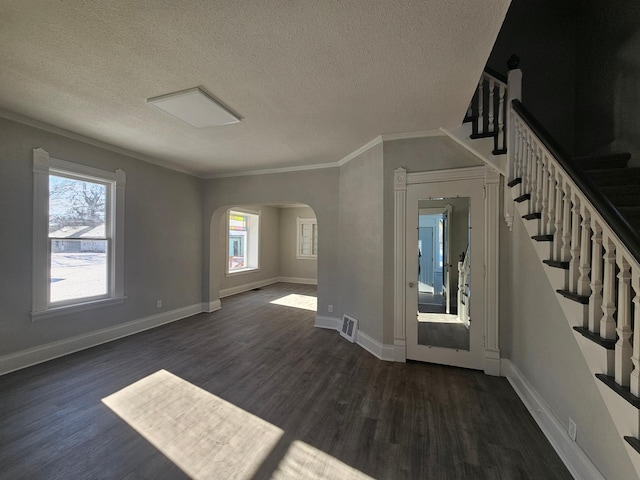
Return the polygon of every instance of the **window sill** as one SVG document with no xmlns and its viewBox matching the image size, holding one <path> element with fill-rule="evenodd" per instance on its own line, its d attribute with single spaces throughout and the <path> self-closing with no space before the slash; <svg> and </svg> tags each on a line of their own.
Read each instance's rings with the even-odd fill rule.
<svg viewBox="0 0 640 480">
<path fill-rule="evenodd" d="M 231 277 L 244 274 L 251 273 L 259 272 L 261 268 L 248 268 L 240 270 L 235 270 L 231 272 L 226 272 L 225 276 L 227 277 Z"/>
<path fill-rule="evenodd" d="M 31 311 L 32 321 L 35 321 L 61 315 L 65 315 L 88 310 L 117 304 L 121 304 L 125 302 L 127 298 L 126 296 L 116 297 L 89 301 L 75 304 L 49 308 L 45 310 Z"/>
<path fill-rule="evenodd" d="M 304 256 L 300 256 L 300 255 L 296 257 L 296 259 L 301 260 L 317 260 L 317 255 L 311 256 L 312 255 Z"/>
</svg>

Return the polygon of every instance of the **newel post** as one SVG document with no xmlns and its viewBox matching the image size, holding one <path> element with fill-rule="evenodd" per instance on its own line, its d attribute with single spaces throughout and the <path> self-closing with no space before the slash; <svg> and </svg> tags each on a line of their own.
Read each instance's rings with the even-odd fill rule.
<svg viewBox="0 0 640 480">
<path fill-rule="evenodd" d="M 514 201 L 512 196 L 509 191 L 508 183 L 516 178 L 517 174 L 516 169 L 517 158 L 515 117 L 512 111 L 512 100 L 522 100 L 522 71 L 518 68 L 519 64 L 519 59 L 516 55 L 512 55 L 508 62 L 509 71 L 507 85 L 506 131 L 507 167 L 508 176 L 504 184 L 504 217 L 509 229 L 512 230 L 514 218 Z"/>
</svg>

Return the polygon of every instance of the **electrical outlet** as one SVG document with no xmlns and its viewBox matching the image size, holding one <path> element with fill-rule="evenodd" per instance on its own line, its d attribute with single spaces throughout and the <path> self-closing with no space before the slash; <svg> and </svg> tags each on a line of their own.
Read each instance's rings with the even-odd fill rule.
<svg viewBox="0 0 640 480">
<path fill-rule="evenodd" d="M 328 305 L 328 311 L 329 313 L 333 313 L 333 305 Z"/>
<path fill-rule="evenodd" d="M 162 300 L 157 300 L 157 305 L 156 303 L 157 308 L 162 308 Z"/>
<path fill-rule="evenodd" d="M 576 440 L 577 430 L 577 426 L 575 422 L 570 418 L 569 417 L 568 433 L 569 437 L 574 441 Z"/>
</svg>

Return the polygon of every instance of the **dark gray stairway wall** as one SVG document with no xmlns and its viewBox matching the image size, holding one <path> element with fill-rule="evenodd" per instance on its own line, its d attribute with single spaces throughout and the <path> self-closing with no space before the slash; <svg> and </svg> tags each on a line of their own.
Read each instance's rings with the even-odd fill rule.
<svg viewBox="0 0 640 480">
<path fill-rule="evenodd" d="M 575 96 L 575 143 L 577 156 L 600 151 L 629 151 L 632 155 L 631 165 L 640 166 L 640 98 L 637 87 L 640 82 L 640 3 L 636 0 L 620 0 L 613 2 L 604 2 L 600 0 L 582 0 L 580 9 L 576 11 L 577 27 L 576 83 Z"/>
<path fill-rule="evenodd" d="M 569 154 L 573 154 L 574 140 L 575 85 L 576 55 L 576 0 L 564 0 L 560 3 L 556 0 L 513 0 L 508 11 L 487 63 L 487 67 L 507 76 L 507 59 L 515 52 L 521 59 L 520 67 L 523 73 L 523 102 L 531 112 L 546 128 Z"/>
</svg>

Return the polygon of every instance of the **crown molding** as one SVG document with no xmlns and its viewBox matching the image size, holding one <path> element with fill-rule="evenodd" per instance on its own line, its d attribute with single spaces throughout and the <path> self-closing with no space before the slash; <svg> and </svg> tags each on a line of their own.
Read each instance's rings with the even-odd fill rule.
<svg viewBox="0 0 640 480">
<path fill-rule="evenodd" d="M 130 157 L 165 168 L 175 171 L 193 176 L 202 178 L 202 176 L 188 169 L 177 166 L 170 162 L 163 161 L 153 157 L 142 154 L 105 142 L 59 127 L 6 110 L 0 108 L 0 118 L 6 119 L 74 140 L 116 153 Z"/>
<path fill-rule="evenodd" d="M 408 139 L 416 138 L 435 137 L 439 137 L 448 136 L 440 129 L 436 129 L 434 130 L 427 130 L 411 132 L 400 133 L 390 134 L 384 134 L 381 136 L 383 141 L 390 141 Z"/>
<path fill-rule="evenodd" d="M 173 163 L 142 154 L 68 130 L 0 108 L 0 117 L 84 143 L 175 171 L 204 179 L 216 179 L 246 176 L 283 173 L 314 170 L 340 167 L 370 149 L 383 142 L 406 139 L 448 136 L 441 129 L 379 135 L 336 162 L 297 166 L 251 170 L 247 171 L 213 174 L 199 174 L 191 170 L 177 166 Z"/>
</svg>

